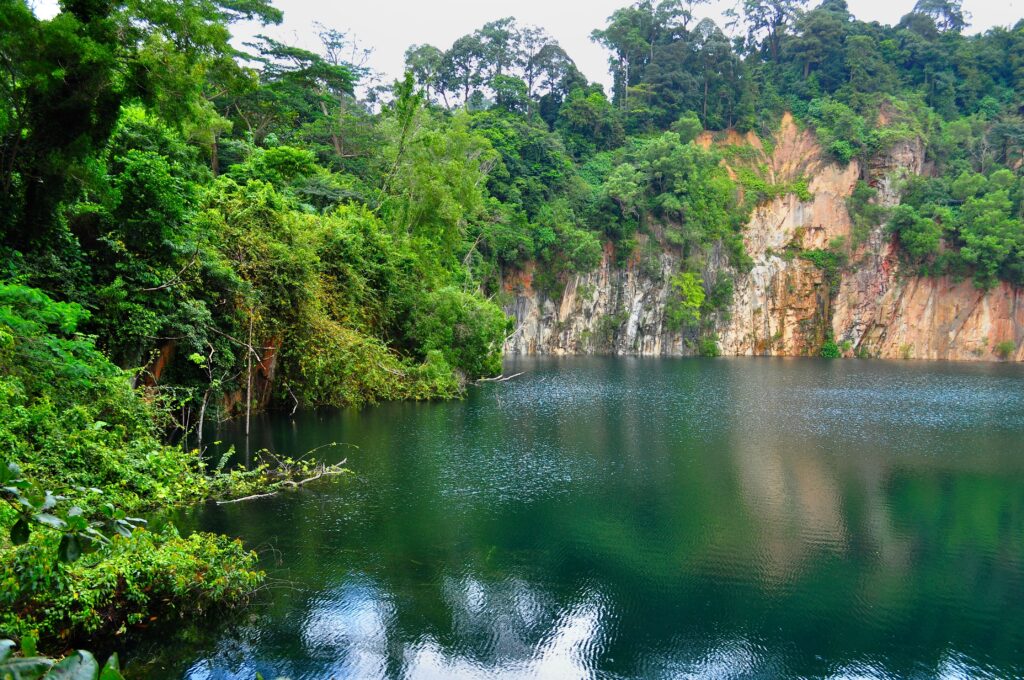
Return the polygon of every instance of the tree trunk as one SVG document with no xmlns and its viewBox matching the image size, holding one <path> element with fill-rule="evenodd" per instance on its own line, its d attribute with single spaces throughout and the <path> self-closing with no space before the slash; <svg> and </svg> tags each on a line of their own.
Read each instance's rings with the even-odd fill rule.
<svg viewBox="0 0 1024 680">
<path fill-rule="evenodd" d="M 252 395 L 252 353 L 253 351 L 252 342 L 253 320 L 252 313 L 250 310 L 250 317 L 247 353 L 247 376 L 246 399 L 246 410 L 245 433 L 248 447 L 248 440 L 250 431 L 251 407 L 252 403 L 251 399 Z"/>
<path fill-rule="evenodd" d="M 343 159 L 343 152 L 339 136 L 337 135 L 336 131 L 332 130 L 331 135 L 332 144 L 337 156 Z M 329 112 L 325 101 L 321 101 L 320 104 L 321 111 L 325 118 L 329 118 Z M 340 108 L 339 110 L 339 119 L 340 117 Z"/>
<path fill-rule="evenodd" d="M 702 123 L 706 128 L 707 124 L 707 103 L 708 97 L 709 83 L 706 71 L 705 70 L 704 81 L 703 111 Z"/>
<path fill-rule="evenodd" d="M 203 431 L 205 419 L 205 411 L 206 411 L 210 393 L 209 389 L 205 391 L 200 408 L 197 426 L 197 448 L 201 456 L 202 453 L 203 435 Z"/>
</svg>

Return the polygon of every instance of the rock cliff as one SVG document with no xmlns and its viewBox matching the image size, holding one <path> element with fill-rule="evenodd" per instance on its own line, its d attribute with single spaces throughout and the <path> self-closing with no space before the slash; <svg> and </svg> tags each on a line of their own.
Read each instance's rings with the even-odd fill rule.
<svg viewBox="0 0 1024 680">
<path fill-rule="evenodd" d="M 813 133 L 786 116 L 769 145 L 752 134 L 701 135 L 697 143 L 750 147 L 741 160 L 727 161 L 754 167 L 766 182 L 778 186 L 806 178 L 810 201 L 791 193 L 756 206 L 744 231 L 744 245 L 754 264 L 746 273 L 731 269 L 719 248 L 708 254 L 703 280 L 710 286 L 722 275 L 734 278 L 732 305 L 710 318 L 720 351 L 726 355 L 816 355 L 830 334 L 848 356 L 961 360 L 995 360 L 1013 342 L 1008 360 L 1024 360 L 1024 294 L 1007 283 L 988 291 L 977 290 L 970 281 L 916 277 L 901 264 L 898 247 L 881 224 L 857 235 L 846 202 L 862 177 L 877 191 L 875 200 L 886 207 L 898 204 L 900 180 L 908 175 L 928 172 L 923 145 L 918 140 L 904 140 L 863 168 L 855 161 L 844 168 L 825 157 Z M 505 274 L 506 312 L 517 319 L 517 328 L 504 347 L 509 354 L 608 353 L 630 355 L 685 355 L 697 353 L 696 335 L 670 330 L 664 313 L 680 258 L 669 248 L 660 247 L 657 233 L 640 236 L 637 251 L 620 267 L 610 246 L 596 271 L 567 277 L 563 293 L 556 299 L 534 289 L 532 267 Z M 832 247 L 845 252 L 849 262 L 831 277 L 813 262 L 795 254 Z"/>
</svg>

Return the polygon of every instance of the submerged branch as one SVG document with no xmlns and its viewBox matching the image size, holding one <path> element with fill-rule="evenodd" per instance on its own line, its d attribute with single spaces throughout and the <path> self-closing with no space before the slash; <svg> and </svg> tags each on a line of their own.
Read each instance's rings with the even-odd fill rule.
<svg viewBox="0 0 1024 680">
<path fill-rule="evenodd" d="M 222 500 L 215 502 L 218 506 L 236 503 L 251 500 L 276 496 L 283 488 L 295 489 L 326 476 L 333 476 L 346 473 L 347 469 L 343 467 L 348 458 L 330 466 L 323 464 L 318 465 L 315 469 L 316 473 L 311 476 L 298 481 L 288 479 L 275 483 L 273 491 L 255 494 L 234 499 Z"/>
<path fill-rule="evenodd" d="M 505 382 L 520 376 L 525 372 L 520 372 L 509 376 L 500 375 L 492 378 L 481 378 L 475 381 L 478 385 L 480 383 L 493 382 Z"/>
</svg>

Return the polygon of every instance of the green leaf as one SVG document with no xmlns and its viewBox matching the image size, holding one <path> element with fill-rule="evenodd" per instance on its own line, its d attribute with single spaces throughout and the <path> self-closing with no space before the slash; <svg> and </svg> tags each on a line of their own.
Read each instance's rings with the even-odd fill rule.
<svg viewBox="0 0 1024 680">
<path fill-rule="evenodd" d="M 21 545 L 25 543 L 29 540 L 30 532 L 29 522 L 25 516 L 21 516 L 11 529 L 10 536 L 11 542 L 15 545 Z"/>
<path fill-rule="evenodd" d="M 49 510 L 55 507 L 57 503 L 58 498 L 51 493 L 50 491 L 46 491 L 43 503 L 40 509 L 43 510 Z"/>
<path fill-rule="evenodd" d="M 99 680 L 124 680 L 124 676 L 120 673 L 118 657 L 116 652 L 109 657 L 100 674 Z"/>
<path fill-rule="evenodd" d="M 37 640 L 32 634 L 26 634 L 21 641 L 21 651 L 23 656 L 27 658 L 37 656 Z"/>
<path fill-rule="evenodd" d="M 48 671 L 42 680 L 96 680 L 99 674 L 99 665 L 91 653 L 83 650 L 79 650 L 66 657 Z"/>
<path fill-rule="evenodd" d="M 66 527 L 66 523 L 60 518 L 54 515 L 47 513 L 39 513 L 33 516 L 33 518 L 36 522 L 50 527 L 56 529 L 63 529 Z"/>
<path fill-rule="evenodd" d="M 34 657 L 32 658 L 11 658 L 4 661 L 0 661 L 0 677 L 13 680 L 36 680 L 42 676 L 53 664 L 52 660 L 40 657 Z"/>
<path fill-rule="evenodd" d="M 121 520 L 118 520 L 113 523 L 112 529 L 118 534 L 126 538 L 130 538 L 132 534 L 132 528 L 130 524 Z"/>
<path fill-rule="evenodd" d="M 12 462 L 5 465 L 0 465 L 0 475 L 4 475 L 0 478 L 5 482 L 20 478 L 21 474 L 20 467 L 15 463 Z"/>
<path fill-rule="evenodd" d="M 64 534 L 61 540 L 58 550 L 58 558 L 65 563 L 71 563 L 77 560 L 81 555 L 82 551 L 80 542 L 78 536 L 74 534 Z"/>
<path fill-rule="evenodd" d="M 106 545 L 110 543 L 109 539 L 103 534 L 94 528 L 95 527 L 88 527 L 81 533 L 80 538 L 85 538 L 95 543 Z"/>
</svg>

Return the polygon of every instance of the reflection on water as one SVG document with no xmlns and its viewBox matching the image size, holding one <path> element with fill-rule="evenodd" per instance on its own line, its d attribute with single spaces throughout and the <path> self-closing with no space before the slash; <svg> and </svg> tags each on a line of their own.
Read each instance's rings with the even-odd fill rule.
<svg viewBox="0 0 1024 680">
<path fill-rule="evenodd" d="M 358 474 L 342 482 L 243 504 L 203 508 L 181 516 L 180 526 L 227 532 L 265 549 L 265 567 L 276 585 L 248 615 L 180 648 L 174 658 L 134 664 L 148 678 L 271 678 L 705 678 L 786 677 L 889 678 L 1024 677 L 1024 371 L 1014 366 L 799 360 L 647 360 L 579 359 L 521 361 L 508 369 L 527 373 L 511 382 L 477 389 L 459 404 L 393 404 L 365 411 L 264 418 L 255 424 L 253 445 L 296 454 L 335 440 L 359 447 L 335 450 Z"/>
</svg>

